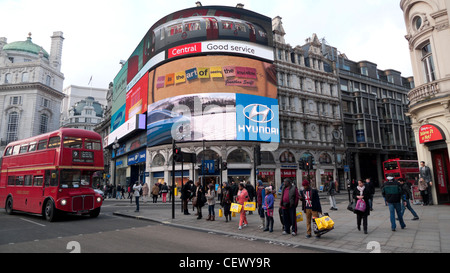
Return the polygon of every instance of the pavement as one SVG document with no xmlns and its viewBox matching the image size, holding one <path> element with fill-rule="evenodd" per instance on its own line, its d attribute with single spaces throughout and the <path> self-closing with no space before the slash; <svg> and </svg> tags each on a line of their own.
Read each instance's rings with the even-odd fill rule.
<svg viewBox="0 0 450 273">
<path fill-rule="evenodd" d="M 275 200 L 274 221 L 274 231 L 271 233 L 260 230 L 260 216 L 255 212 L 251 215 L 247 214 L 248 226 L 238 231 L 239 215 L 226 222 L 224 217 L 218 217 L 220 205 L 216 201 L 215 210 L 216 217 L 214 221 L 206 221 L 208 211 L 207 204 L 202 209 L 203 219 L 197 220 L 191 204 L 188 205 L 191 215 L 184 215 L 181 211 L 181 203 L 178 196 L 175 200 L 175 217 L 172 216 L 172 202 L 162 203 L 160 197 L 157 204 L 151 202 L 151 198 L 145 202 L 140 201 L 140 212 L 135 212 L 135 201 L 131 207 L 129 199 L 119 201 L 114 215 L 159 223 L 163 225 L 184 228 L 249 240 L 261 240 L 269 243 L 292 247 L 299 247 L 333 253 L 450 253 L 450 205 L 434 205 L 428 206 L 412 205 L 420 220 L 412 220 L 413 216 L 407 208 L 404 214 L 406 229 L 401 229 L 397 220 L 397 228 L 395 232 L 391 230 L 388 207 L 386 206 L 378 188 L 373 203 L 373 209 L 368 218 L 368 234 L 357 230 L 356 223 L 356 215 L 346 209 L 348 204 L 348 192 L 337 193 L 336 198 L 338 210 L 330 210 L 329 199 L 326 193 L 319 193 L 323 212 L 328 212 L 335 223 L 334 229 L 318 238 L 314 236 L 306 239 L 306 219 L 298 223 L 298 232 L 296 236 L 282 234 L 282 229 L 278 212 L 279 199 Z M 107 205 L 117 199 L 106 199 L 103 205 Z M 300 206 L 297 211 L 301 210 Z"/>
</svg>

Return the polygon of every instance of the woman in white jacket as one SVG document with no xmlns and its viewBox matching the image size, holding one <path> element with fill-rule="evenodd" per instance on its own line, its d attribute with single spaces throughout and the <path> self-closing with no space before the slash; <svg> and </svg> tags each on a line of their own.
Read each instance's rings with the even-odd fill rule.
<svg viewBox="0 0 450 273">
<path fill-rule="evenodd" d="M 133 186 L 134 194 L 136 202 L 136 208 L 135 212 L 139 212 L 139 205 L 140 191 L 142 188 L 142 186 L 139 181 L 136 181 L 135 185 Z"/>
<path fill-rule="evenodd" d="M 215 219 L 215 214 L 214 210 L 215 202 L 215 191 L 214 189 L 215 185 L 210 183 L 209 188 L 206 194 L 206 197 L 208 205 L 208 218 L 205 220 L 209 221 L 208 220 L 214 221 Z"/>
</svg>

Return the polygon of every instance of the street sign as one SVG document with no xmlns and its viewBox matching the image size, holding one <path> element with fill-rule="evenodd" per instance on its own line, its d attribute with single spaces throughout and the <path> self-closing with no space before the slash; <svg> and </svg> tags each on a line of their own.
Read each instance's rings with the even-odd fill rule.
<svg viewBox="0 0 450 273">
<path fill-rule="evenodd" d="M 350 169 L 349 165 L 344 165 L 344 172 L 350 172 Z"/>
</svg>

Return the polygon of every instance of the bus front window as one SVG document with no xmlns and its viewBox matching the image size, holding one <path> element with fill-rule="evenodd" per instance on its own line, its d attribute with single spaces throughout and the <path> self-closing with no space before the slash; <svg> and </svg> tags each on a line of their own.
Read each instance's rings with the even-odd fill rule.
<svg viewBox="0 0 450 273">
<path fill-rule="evenodd" d="M 90 179 L 92 172 L 77 170 L 62 170 L 61 173 L 61 177 L 60 184 L 61 188 L 70 188 L 89 187 L 90 185 Z"/>
</svg>

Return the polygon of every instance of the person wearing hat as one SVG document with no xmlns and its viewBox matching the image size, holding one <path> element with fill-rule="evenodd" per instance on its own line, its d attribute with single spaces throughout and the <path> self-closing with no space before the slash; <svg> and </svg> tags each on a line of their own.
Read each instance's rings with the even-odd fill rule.
<svg viewBox="0 0 450 273">
<path fill-rule="evenodd" d="M 319 213 L 322 213 L 322 209 L 321 207 L 319 195 L 317 189 L 312 189 L 308 180 L 304 180 L 302 184 L 303 188 L 300 192 L 300 199 L 302 202 L 302 209 L 306 216 L 307 232 L 306 238 L 310 238 L 312 233 L 312 228 L 311 222 L 312 224 L 313 217 L 319 217 Z M 319 235 L 315 237 L 320 237 Z"/>
<path fill-rule="evenodd" d="M 401 186 L 392 176 L 387 177 L 388 181 L 384 185 L 382 189 L 382 194 L 386 201 L 388 205 L 390 214 L 391 230 L 396 232 L 396 221 L 395 212 L 397 215 L 401 227 L 403 230 L 406 226 L 403 220 L 401 209 L 401 197 L 402 193 Z"/>
</svg>

